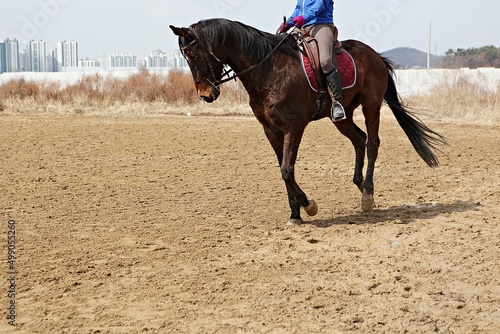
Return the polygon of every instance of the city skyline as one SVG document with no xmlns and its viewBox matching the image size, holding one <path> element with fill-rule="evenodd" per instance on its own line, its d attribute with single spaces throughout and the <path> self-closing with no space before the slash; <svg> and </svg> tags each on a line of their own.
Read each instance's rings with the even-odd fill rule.
<svg viewBox="0 0 500 334">
<path fill-rule="evenodd" d="M 54 72 L 61 71 L 63 67 L 74 66 L 78 66 L 78 43 L 74 41 L 64 41 L 58 42 L 53 50 L 48 49 L 45 40 L 31 40 L 25 43 L 24 50 L 21 46 L 20 42 L 16 39 L 6 39 L 0 42 L 0 56 L 0 64 L 6 64 L 0 68 L 0 73 L 17 72 Z"/>
<path fill-rule="evenodd" d="M 108 68 L 118 68 L 159 67 L 172 68 L 187 67 L 187 63 L 178 49 L 172 53 L 167 53 L 158 49 L 153 51 L 148 55 L 137 54 L 130 52 L 113 52 L 99 57 L 95 59 L 91 59 L 87 57 L 79 58 L 79 45 L 77 41 L 63 41 L 57 42 L 55 47 L 51 50 L 48 49 L 45 41 L 41 40 L 33 40 L 26 42 L 24 50 L 21 48 L 18 40 L 6 38 L 3 42 L 0 39 L 0 73 L 17 72 L 60 72 L 68 70 L 74 70 L 77 68 L 91 68 L 104 70 Z"/>
<path fill-rule="evenodd" d="M 124 2 L 87 0 L 24 0 L 6 3 L 0 13 L 2 28 L 0 35 L 4 38 L 16 38 L 23 43 L 30 40 L 45 40 L 50 47 L 60 40 L 77 40 L 81 44 L 80 51 L 83 56 L 93 59 L 112 52 L 132 52 L 136 54 L 144 54 L 150 50 L 160 49 L 171 52 L 177 48 L 177 40 L 168 28 L 170 24 L 184 27 L 203 19 L 215 17 L 222 17 L 243 22 L 264 31 L 274 32 L 282 19 L 283 15 L 289 16 L 296 4 L 295 0 L 277 0 L 271 3 L 263 0 L 194 0 L 186 3 L 173 0 L 132 0 Z M 496 15 L 500 10 L 500 3 L 488 0 L 480 0 L 473 2 L 462 0 L 417 0 L 413 1 L 399 0 L 359 0 L 355 2 L 340 0 L 335 2 L 334 20 L 339 29 L 339 39 L 358 39 L 368 44 L 380 53 L 398 47 L 410 47 L 427 52 L 429 45 L 429 22 L 432 22 L 431 52 L 441 56 L 449 49 L 476 47 L 491 45 L 500 46 L 498 36 L 500 28 Z"/>
<path fill-rule="evenodd" d="M 177 39 L 167 26 L 171 25 L 186 26 L 205 18 L 222 17 L 243 22 L 264 31 L 274 32 L 283 15 L 290 15 L 296 2 L 291 0 L 277 0 L 272 3 L 262 0 L 196 0 L 180 3 L 174 0 L 132 0 L 125 2 L 86 0 L 26 0 L 6 4 L 0 14 L 1 25 L 0 38 L 15 39 L 23 43 L 35 40 L 44 40 L 49 51 L 60 40 L 75 40 L 79 42 L 79 59 L 90 65 L 96 62 L 98 57 L 120 52 L 146 56 L 153 50 L 160 49 L 172 54 L 177 48 Z M 408 47 L 438 55 L 444 55 L 447 50 L 491 45 L 499 46 L 500 27 L 496 15 L 500 10 L 500 3 L 487 0 L 479 0 L 473 3 L 463 0 L 443 0 L 438 2 L 431 0 L 359 0 L 355 2 L 337 0 L 335 4 L 334 20 L 339 29 L 339 39 L 353 38 L 365 42 L 381 53 L 399 47 Z M 0 68 L 13 65 L 0 63 Z M 468 20 L 457 20 L 462 17 Z"/>
</svg>

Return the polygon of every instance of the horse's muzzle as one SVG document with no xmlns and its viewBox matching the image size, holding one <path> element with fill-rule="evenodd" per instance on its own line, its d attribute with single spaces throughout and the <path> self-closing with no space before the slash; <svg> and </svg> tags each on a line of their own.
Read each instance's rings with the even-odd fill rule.
<svg viewBox="0 0 500 334">
<path fill-rule="evenodd" d="M 211 103 L 215 101 L 218 97 L 220 93 L 218 90 L 213 87 L 208 87 L 204 89 L 198 89 L 198 97 L 202 100 L 208 103 Z"/>
<path fill-rule="evenodd" d="M 214 102 L 215 99 L 213 97 L 201 96 L 201 99 L 208 103 L 210 103 Z"/>
</svg>

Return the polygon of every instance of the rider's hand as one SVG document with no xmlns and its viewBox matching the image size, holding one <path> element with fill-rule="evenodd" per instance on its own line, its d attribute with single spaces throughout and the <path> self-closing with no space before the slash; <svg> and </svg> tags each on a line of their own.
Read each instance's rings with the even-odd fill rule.
<svg viewBox="0 0 500 334">
<path fill-rule="evenodd" d="M 280 32 L 278 33 L 284 33 L 288 31 L 292 26 L 293 25 L 287 22 L 285 23 L 281 23 L 278 31 Z"/>
<path fill-rule="evenodd" d="M 303 16 L 300 15 L 293 18 L 293 22 L 294 26 L 301 28 L 301 27 L 305 25 L 305 20 Z"/>
</svg>

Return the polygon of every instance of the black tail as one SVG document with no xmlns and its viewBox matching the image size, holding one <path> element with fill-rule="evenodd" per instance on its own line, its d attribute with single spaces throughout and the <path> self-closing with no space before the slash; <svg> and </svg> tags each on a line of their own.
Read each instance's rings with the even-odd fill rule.
<svg viewBox="0 0 500 334">
<path fill-rule="evenodd" d="M 436 153 L 440 150 L 435 146 L 446 144 L 445 138 L 428 127 L 420 120 L 402 105 L 398 94 L 393 76 L 394 74 L 394 63 L 386 58 L 382 57 L 388 71 L 388 86 L 384 96 L 384 98 L 395 116 L 398 122 L 406 134 L 415 149 L 419 155 L 430 167 L 437 167 L 439 163 Z"/>
</svg>

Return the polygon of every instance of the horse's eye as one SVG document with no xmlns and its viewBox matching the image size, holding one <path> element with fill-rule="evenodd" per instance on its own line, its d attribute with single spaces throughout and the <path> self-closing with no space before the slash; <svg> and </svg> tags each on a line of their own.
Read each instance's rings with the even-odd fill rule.
<svg viewBox="0 0 500 334">
<path fill-rule="evenodd" d="M 193 50 L 187 49 L 184 54 L 185 58 L 190 61 L 195 61 L 199 58 L 197 53 L 192 51 Z"/>
<path fill-rule="evenodd" d="M 193 52 L 192 51 L 190 56 L 194 61 L 198 60 L 199 57 L 198 54 L 199 53 Z"/>
</svg>

